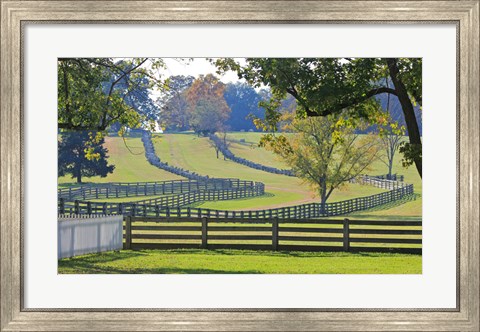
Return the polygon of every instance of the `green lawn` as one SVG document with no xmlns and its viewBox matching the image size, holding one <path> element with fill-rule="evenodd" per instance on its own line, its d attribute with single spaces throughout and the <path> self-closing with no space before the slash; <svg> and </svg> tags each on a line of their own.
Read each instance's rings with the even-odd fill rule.
<svg viewBox="0 0 480 332">
<path fill-rule="evenodd" d="M 418 255 L 388 254 L 372 253 L 336 253 L 322 252 L 318 253 L 296 252 L 247 251 L 241 250 L 157 250 L 125 251 L 116 252 L 110 252 L 99 254 L 86 255 L 58 261 L 58 272 L 62 274 L 134 274 L 224 274 L 233 273 L 256 274 L 272 273 L 277 274 L 422 274 L 422 257 Z"/>
<path fill-rule="evenodd" d="M 127 182 L 162 181 L 176 179 L 183 179 L 183 178 L 171 173 L 162 170 L 148 163 L 145 157 L 143 145 L 140 138 L 126 138 L 126 145 L 121 137 L 106 137 L 104 146 L 108 149 L 109 163 L 115 165 L 113 173 L 104 178 L 98 177 L 84 178 L 83 181 L 88 183 Z M 70 176 L 58 177 L 59 186 L 66 186 L 74 184 L 74 180 Z"/>
</svg>

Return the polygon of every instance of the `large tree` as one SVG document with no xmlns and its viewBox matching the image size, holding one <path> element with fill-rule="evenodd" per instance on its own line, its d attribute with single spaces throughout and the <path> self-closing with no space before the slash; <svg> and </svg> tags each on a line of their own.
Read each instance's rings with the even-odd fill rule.
<svg viewBox="0 0 480 332">
<path fill-rule="evenodd" d="M 224 98 L 231 110 L 230 118 L 228 119 L 227 124 L 232 130 L 237 131 L 246 130 L 244 131 L 253 130 L 257 130 L 250 118 L 250 116 L 263 118 L 264 110 L 258 105 L 262 100 L 262 96 L 252 87 L 246 83 L 238 82 L 236 83 L 231 83 L 227 84 L 224 94 Z"/>
<path fill-rule="evenodd" d="M 114 170 L 114 166 L 107 163 L 108 156 L 107 155 L 108 150 L 103 147 L 104 139 L 98 136 L 95 132 L 81 131 L 70 131 L 62 134 L 58 144 L 58 176 L 64 176 L 70 174 L 74 180 L 75 178 L 77 183 L 81 183 L 83 177 L 89 177 L 96 176 L 105 177 Z M 87 154 L 90 156 L 88 159 Z"/>
<path fill-rule="evenodd" d="M 189 124 L 190 116 L 188 106 L 189 106 L 186 97 L 185 92 L 192 84 L 194 80 L 194 76 L 187 76 L 179 75 L 169 77 L 166 82 L 167 89 L 164 92 L 162 96 L 158 99 L 158 103 L 161 104 L 161 117 L 160 121 L 166 130 L 181 131 L 189 130 Z"/>
<path fill-rule="evenodd" d="M 271 89 L 273 97 L 272 101 L 283 99 L 287 93 L 294 97 L 298 103 L 297 111 L 298 115 L 312 117 L 323 116 L 342 112 L 347 109 L 350 113 L 350 120 L 355 127 L 355 121 L 361 118 L 375 121 L 379 107 L 375 96 L 386 93 L 396 96 L 401 104 L 409 137 L 409 143 L 405 144 L 402 148 L 406 164 L 414 163 L 421 177 L 422 171 L 421 137 L 413 105 L 422 105 L 422 60 L 418 58 L 257 58 L 245 58 L 245 64 L 241 65 L 231 58 L 215 60 L 219 71 L 232 70 L 236 71 L 239 77 L 245 79 L 255 87 L 267 86 Z M 267 108 L 266 119 L 274 122 L 278 120 L 274 107 Z M 384 85 L 385 77 L 393 83 L 392 87 Z"/>
<path fill-rule="evenodd" d="M 361 135 L 355 134 L 353 128 L 345 125 L 344 119 L 332 114 L 324 117 L 311 117 L 304 119 L 294 119 L 289 126 L 294 134 L 274 136 L 270 133 L 271 139 L 261 141 L 264 146 L 283 158 L 299 178 L 303 179 L 318 191 L 323 212 L 327 201 L 334 190 L 341 187 L 365 171 L 377 157 L 379 150 L 378 138 L 374 135 Z"/>
<path fill-rule="evenodd" d="M 164 66 L 162 59 L 141 58 L 125 59 L 119 61 L 113 58 L 58 58 L 58 127 L 61 129 L 82 131 L 87 130 L 103 131 L 116 122 L 121 125 L 134 128 L 142 125 L 145 120 L 152 119 L 152 110 L 144 107 L 145 99 L 149 89 L 159 88 L 163 85 L 154 71 Z"/>
<path fill-rule="evenodd" d="M 185 92 L 186 98 L 189 106 L 190 122 L 190 126 L 196 133 L 204 135 L 212 134 L 225 128 L 225 124 L 229 117 L 231 111 L 224 98 L 225 85 L 221 82 L 212 73 L 205 76 L 200 75 Z"/>
</svg>

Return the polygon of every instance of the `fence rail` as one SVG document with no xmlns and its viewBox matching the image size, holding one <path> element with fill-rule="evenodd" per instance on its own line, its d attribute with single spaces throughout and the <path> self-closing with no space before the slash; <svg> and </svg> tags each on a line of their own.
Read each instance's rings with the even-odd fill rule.
<svg viewBox="0 0 480 332">
<path fill-rule="evenodd" d="M 356 198 L 348 200 L 324 204 L 314 203 L 270 209 L 247 211 L 239 211 L 184 207 L 179 205 L 175 207 L 157 205 L 153 204 L 129 203 L 95 202 L 74 200 L 74 202 L 69 202 L 59 199 L 58 213 L 85 214 L 122 214 L 131 216 L 152 217 L 203 217 L 255 219 L 274 218 L 279 218 L 286 219 L 297 218 L 306 219 L 342 215 L 358 211 L 362 211 L 395 201 L 409 196 L 413 194 L 413 185 L 407 185 L 390 191 L 364 197 Z M 176 202 L 177 204 L 187 203 L 189 199 L 201 199 L 193 195 L 193 198 L 184 198 L 184 200 Z M 204 197 L 200 197 L 204 200 L 215 199 L 214 195 L 209 197 L 207 192 Z M 219 194 L 217 191 L 211 195 Z M 231 199 L 226 196 L 225 199 Z M 233 194 L 233 191 L 228 194 Z"/>
<path fill-rule="evenodd" d="M 122 183 L 94 184 L 83 185 L 78 187 L 58 188 L 58 197 L 68 201 L 79 199 L 118 198 L 122 197 L 149 196 L 186 193 L 194 191 L 235 190 L 241 189 L 250 190 L 255 190 L 260 194 L 264 195 L 264 183 L 230 178 L 212 178 L 207 180 L 176 180 L 152 182 Z"/>
<path fill-rule="evenodd" d="M 264 219 L 260 225 L 258 220 L 252 222 L 239 218 L 232 218 L 228 220 L 203 217 L 191 218 L 166 217 L 155 218 L 127 217 L 124 228 L 124 249 L 175 249 L 188 248 L 211 249 L 237 249 L 295 251 L 335 251 L 358 252 L 391 252 L 421 254 L 422 234 L 421 221 L 373 221 L 344 219 L 340 220 L 311 220 L 307 222 L 298 219 L 299 225 L 288 219 L 270 218 Z M 387 228 L 396 225 L 394 229 Z"/>
</svg>

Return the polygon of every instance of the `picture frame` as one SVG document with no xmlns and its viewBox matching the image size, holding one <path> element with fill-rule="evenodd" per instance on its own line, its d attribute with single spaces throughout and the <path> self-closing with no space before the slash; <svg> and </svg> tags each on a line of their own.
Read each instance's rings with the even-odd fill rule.
<svg viewBox="0 0 480 332">
<path fill-rule="evenodd" d="M 480 163 L 479 64 L 479 1 L 241 1 L 5 1 L 1 0 L 1 94 L 0 193 L 1 197 L 0 210 L 1 228 L 0 249 L 1 331 L 19 331 L 36 330 L 40 331 L 163 330 L 285 331 L 289 330 L 308 331 L 399 331 L 412 330 L 479 331 L 479 228 L 480 212 L 479 205 Z M 457 137 L 458 144 L 457 189 L 458 204 L 457 259 L 457 306 L 456 310 L 428 309 L 248 309 L 87 309 L 49 310 L 24 309 L 23 267 L 24 169 L 22 93 L 23 89 L 23 61 L 22 38 L 25 25 L 34 22 L 51 22 L 57 24 L 71 22 L 116 24 L 129 23 L 184 23 L 188 24 L 233 23 L 249 24 L 262 23 L 340 23 L 369 24 L 455 23 L 457 27 L 458 39 L 457 91 L 459 119 Z"/>
</svg>

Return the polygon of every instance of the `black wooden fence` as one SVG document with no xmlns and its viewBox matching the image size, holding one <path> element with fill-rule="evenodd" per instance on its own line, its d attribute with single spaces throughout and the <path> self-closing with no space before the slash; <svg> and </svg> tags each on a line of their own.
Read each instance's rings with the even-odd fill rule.
<svg viewBox="0 0 480 332">
<path fill-rule="evenodd" d="M 207 191 L 242 190 L 255 192 L 258 195 L 264 195 L 264 183 L 230 178 L 212 178 L 207 180 L 178 180 L 151 182 L 123 183 L 89 184 L 76 187 L 58 188 L 58 197 L 67 201 L 71 201 L 77 199 L 88 199 L 111 198 L 143 196 L 151 196 L 169 194 L 178 194 L 199 191 Z"/>
<path fill-rule="evenodd" d="M 189 218 L 164 217 L 160 218 L 126 217 L 124 231 L 124 248 L 137 250 L 144 249 L 181 249 L 192 248 L 203 249 L 226 249 L 300 251 L 335 251 L 358 252 L 392 252 L 418 254 L 422 253 L 421 245 L 422 241 L 421 221 L 391 221 L 341 220 L 303 220 L 272 218 L 252 221 L 239 218 L 215 219 L 206 217 L 198 218 L 193 217 Z"/>
<path fill-rule="evenodd" d="M 163 206 L 152 204 L 99 202 L 81 201 L 67 202 L 60 198 L 58 209 L 60 214 L 121 214 L 133 216 L 152 217 L 190 217 L 245 218 L 272 218 L 276 217 L 285 219 L 294 218 L 306 219 L 342 215 L 358 211 L 362 211 L 395 201 L 409 196 L 413 194 L 413 185 L 411 184 L 390 191 L 364 197 L 361 197 L 343 201 L 327 203 L 323 206 L 319 203 L 312 203 L 293 206 L 270 209 L 247 211 L 240 211 L 222 210 L 182 207 L 178 206 L 173 208 L 168 206 Z"/>
</svg>

